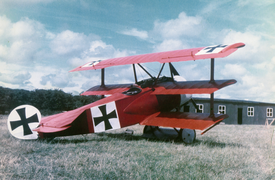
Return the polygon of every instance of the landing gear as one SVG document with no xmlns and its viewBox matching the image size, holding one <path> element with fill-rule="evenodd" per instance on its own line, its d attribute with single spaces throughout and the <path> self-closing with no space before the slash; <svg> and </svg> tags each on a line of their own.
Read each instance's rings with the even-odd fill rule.
<svg viewBox="0 0 275 180">
<path fill-rule="evenodd" d="M 186 144 L 190 144 L 194 142 L 196 137 L 196 133 L 195 130 L 189 129 L 181 129 L 179 133 L 179 135 L 184 143 Z"/>
<path fill-rule="evenodd" d="M 154 126 L 145 126 L 143 130 L 143 134 L 153 133 L 155 131 L 156 127 Z"/>
<path fill-rule="evenodd" d="M 174 139 L 179 138 L 186 144 L 191 144 L 195 141 L 196 135 L 196 131 L 191 129 L 183 129 L 177 130 L 179 129 L 166 128 L 154 126 L 145 126 L 143 132 L 143 137 L 149 138 L 166 139 Z"/>
<path fill-rule="evenodd" d="M 156 131 L 156 127 L 154 126 L 145 126 L 143 130 L 143 135 L 142 136 L 146 138 L 155 138 L 154 132 Z"/>
</svg>

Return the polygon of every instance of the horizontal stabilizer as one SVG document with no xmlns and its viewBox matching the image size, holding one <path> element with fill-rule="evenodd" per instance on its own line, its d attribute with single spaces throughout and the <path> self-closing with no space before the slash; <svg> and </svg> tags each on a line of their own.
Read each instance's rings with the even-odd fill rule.
<svg viewBox="0 0 275 180">
<path fill-rule="evenodd" d="M 35 129 L 35 131 L 46 133 L 50 133 L 63 131 L 71 127 L 72 126 L 60 127 L 52 127 L 44 126 L 40 128 L 38 127 L 39 128 Z"/>
<path fill-rule="evenodd" d="M 121 93 L 128 90 L 131 86 L 133 84 L 118 84 L 114 85 L 108 85 L 100 86 L 102 85 L 95 86 L 91 88 L 80 95 L 111 95 L 117 93 Z"/>
<path fill-rule="evenodd" d="M 193 81 L 173 82 L 167 82 L 158 84 L 155 90 L 152 94 L 210 94 L 224 87 L 228 86 L 237 82 L 237 81 L 233 79 L 231 80 L 215 80 L 214 82 L 206 81 Z"/>
<path fill-rule="evenodd" d="M 214 114 L 212 118 L 209 113 L 201 113 L 171 112 L 158 112 L 148 117 L 143 121 L 140 123 L 141 125 L 156 126 L 168 127 L 185 129 L 204 130 L 208 130 L 214 126 L 219 123 L 224 119 L 228 117 L 228 115 L 222 114 Z"/>
</svg>

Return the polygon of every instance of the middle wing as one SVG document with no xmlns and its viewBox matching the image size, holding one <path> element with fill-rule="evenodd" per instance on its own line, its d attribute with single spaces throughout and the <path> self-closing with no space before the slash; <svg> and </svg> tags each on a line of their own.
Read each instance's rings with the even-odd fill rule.
<svg viewBox="0 0 275 180">
<path fill-rule="evenodd" d="M 173 82 L 166 82 L 158 84 L 155 90 L 152 94 L 210 94 L 222 88 L 236 83 L 237 81 L 233 79 L 229 80 L 216 80 L 212 82 L 208 81 L 193 81 Z"/>
<path fill-rule="evenodd" d="M 230 85 L 236 83 L 236 80 L 232 79 L 230 80 L 215 80 L 214 82 L 204 81 L 195 81 L 173 82 L 166 82 L 157 84 L 153 93 L 151 94 L 205 94 L 210 94 L 222 88 Z M 81 94 L 84 95 L 109 95 L 117 93 L 121 93 L 128 90 L 131 86 L 131 84 L 123 84 L 119 85 L 114 85 L 96 86 L 91 88 L 87 91 Z"/>
<path fill-rule="evenodd" d="M 114 85 L 108 85 L 100 86 L 102 85 L 95 86 L 86 91 L 81 94 L 82 95 L 111 95 L 117 93 L 121 93 L 128 90 L 131 86 L 133 84 L 118 84 Z"/>
</svg>

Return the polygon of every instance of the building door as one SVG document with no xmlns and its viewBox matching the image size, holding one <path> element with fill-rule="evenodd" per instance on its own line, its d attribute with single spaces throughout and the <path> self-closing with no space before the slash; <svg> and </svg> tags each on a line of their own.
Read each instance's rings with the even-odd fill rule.
<svg viewBox="0 0 275 180">
<path fill-rule="evenodd" d="M 190 106 L 184 106 L 184 112 L 190 112 Z"/>
<path fill-rule="evenodd" d="M 242 116 L 243 108 L 238 108 L 238 124 L 242 124 Z"/>
</svg>

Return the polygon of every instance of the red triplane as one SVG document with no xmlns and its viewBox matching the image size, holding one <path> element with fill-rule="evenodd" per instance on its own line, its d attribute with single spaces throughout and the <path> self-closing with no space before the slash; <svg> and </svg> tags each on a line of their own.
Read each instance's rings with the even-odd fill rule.
<svg viewBox="0 0 275 180">
<path fill-rule="evenodd" d="M 144 134 L 152 134 L 160 129 L 157 127 L 165 127 L 174 128 L 175 130 L 185 143 L 191 143 L 195 140 L 196 134 L 195 130 L 201 130 L 203 134 L 229 116 L 222 114 L 214 114 L 214 92 L 229 85 L 236 83 L 235 79 L 225 80 L 214 80 L 214 58 L 221 58 L 229 55 L 245 45 L 244 43 L 237 43 L 229 45 L 221 45 L 156 53 L 109 59 L 90 62 L 84 65 L 71 70 L 71 72 L 75 71 L 92 70 L 101 69 L 101 85 L 93 87 L 81 95 L 111 95 L 97 101 L 74 110 L 42 118 L 39 122 L 39 115 L 27 112 L 29 107 L 22 106 L 13 110 L 13 114 L 19 114 L 9 117 L 8 124 L 10 132 L 17 131 L 15 136 L 21 139 L 36 139 L 35 130 L 40 138 L 45 138 L 102 132 L 121 128 L 139 123 L 144 126 Z M 210 80 L 202 81 L 187 81 L 181 78 L 171 62 L 198 60 L 200 59 L 211 59 L 211 65 Z M 106 85 L 104 81 L 105 72 L 104 69 L 112 66 L 132 64 L 135 84 L 124 84 Z M 197 107 L 191 96 L 193 94 L 211 94 L 210 103 L 210 113 L 198 113 L 182 112 L 179 110 L 182 105 L 190 101 Z M 163 63 L 157 77 L 153 77 L 140 63 L 156 62 Z M 141 67 L 151 78 L 145 80 L 137 81 L 136 66 Z M 167 63 L 170 69 L 170 73 L 169 77 L 160 77 L 164 67 Z"/>
</svg>

